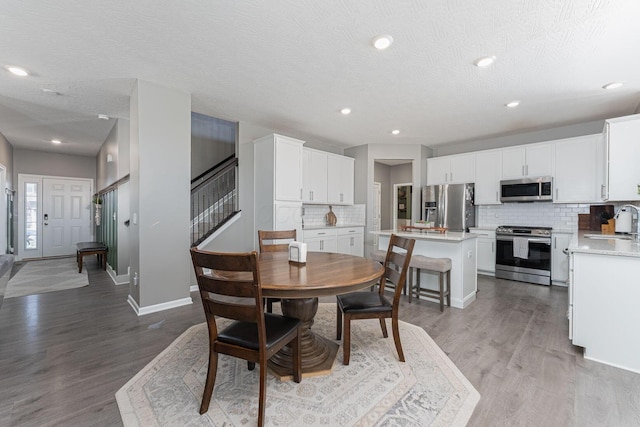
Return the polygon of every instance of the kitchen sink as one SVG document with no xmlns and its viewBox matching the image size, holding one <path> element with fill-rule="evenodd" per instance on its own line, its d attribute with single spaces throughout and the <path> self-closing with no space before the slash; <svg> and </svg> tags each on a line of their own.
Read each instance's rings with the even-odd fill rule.
<svg viewBox="0 0 640 427">
<path fill-rule="evenodd" d="M 628 235 L 600 234 L 585 234 L 582 236 L 586 238 L 597 239 L 607 239 L 632 240 L 633 236 Z"/>
</svg>

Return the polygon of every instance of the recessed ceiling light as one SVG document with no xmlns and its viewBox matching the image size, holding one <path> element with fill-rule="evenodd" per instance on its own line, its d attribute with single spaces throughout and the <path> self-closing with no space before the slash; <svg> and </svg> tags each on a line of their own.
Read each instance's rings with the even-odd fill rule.
<svg viewBox="0 0 640 427">
<path fill-rule="evenodd" d="M 51 143 L 56 144 L 61 144 L 61 141 L 57 139 L 53 139 L 52 138 Z"/>
<path fill-rule="evenodd" d="M 515 100 L 505 104 L 505 106 L 510 108 L 514 108 L 520 105 L 520 101 L 519 100 Z"/>
<path fill-rule="evenodd" d="M 44 88 L 40 90 L 44 93 L 48 95 L 60 95 L 62 94 L 56 91 L 51 89 Z"/>
<path fill-rule="evenodd" d="M 478 67 L 486 67 L 491 65 L 495 62 L 496 58 L 495 56 L 484 56 L 486 57 L 481 57 L 477 59 L 473 62 L 474 65 Z"/>
<path fill-rule="evenodd" d="M 400 130 L 399 130 L 395 129 L 397 130 L 393 130 L 390 132 L 394 135 L 398 135 L 400 132 Z"/>
<path fill-rule="evenodd" d="M 624 85 L 623 84 L 622 82 L 611 82 L 603 86 L 603 89 L 615 89 L 620 87 Z"/>
<path fill-rule="evenodd" d="M 12 73 L 13 74 L 19 76 L 28 76 L 29 74 L 26 70 L 20 67 L 14 66 L 6 66 L 6 69 Z"/>
<path fill-rule="evenodd" d="M 351 113 L 351 109 L 349 108 L 344 108 L 339 111 L 344 115 L 349 115 Z"/>
<path fill-rule="evenodd" d="M 105 120 L 109 120 L 109 116 L 105 114 L 98 114 L 98 119 Z"/>
<path fill-rule="evenodd" d="M 377 49 L 382 50 L 383 50 L 389 47 L 393 42 L 393 38 L 389 35 L 382 35 L 375 37 L 372 41 L 373 46 Z"/>
</svg>

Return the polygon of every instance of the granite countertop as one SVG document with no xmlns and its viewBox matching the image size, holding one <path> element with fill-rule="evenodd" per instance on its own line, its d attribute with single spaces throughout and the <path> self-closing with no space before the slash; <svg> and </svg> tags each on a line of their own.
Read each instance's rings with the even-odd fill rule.
<svg viewBox="0 0 640 427">
<path fill-rule="evenodd" d="M 346 228 L 359 227 L 363 227 L 366 225 L 362 224 L 339 224 L 334 226 L 322 225 L 307 225 L 303 226 L 303 230 L 327 229 Z"/>
<path fill-rule="evenodd" d="M 476 239 L 479 235 L 472 233 L 448 231 L 444 233 L 440 233 L 436 231 L 410 230 L 411 231 L 397 230 L 383 230 L 381 231 L 373 231 L 370 233 L 386 236 L 390 236 L 391 234 L 395 234 L 399 236 L 421 240 L 427 240 L 451 242 L 458 242 L 470 239 Z"/>
<path fill-rule="evenodd" d="M 568 249 L 573 253 L 588 253 L 615 256 L 627 256 L 640 258 L 640 242 L 636 240 L 626 240 L 617 238 L 613 235 L 603 234 L 598 232 L 586 231 L 581 230 L 578 234 L 572 241 Z M 603 238 L 593 238 L 585 237 L 585 235 L 598 236 L 603 236 Z"/>
</svg>

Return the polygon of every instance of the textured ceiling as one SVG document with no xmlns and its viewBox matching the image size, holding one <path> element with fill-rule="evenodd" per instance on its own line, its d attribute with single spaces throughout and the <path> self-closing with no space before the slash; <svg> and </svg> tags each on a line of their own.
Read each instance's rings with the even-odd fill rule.
<svg viewBox="0 0 640 427">
<path fill-rule="evenodd" d="M 98 2 L 59 0 L 46 2 L 3 0 L 0 9 L 0 65 L 21 65 L 34 75 L 21 79 L 0 68 L 0 130 L 14 146 L 95 156 L 115 121 L 97 120 L 98 112 L 115 118 L 128 117 L 128 96 L 137 78 L 191 92 L 194 111 L 228 120 L 253 122 L 283 132 L 292 131 L 340 147 L 374 143 L 419 143 L 429 146 L 556 127 L 635 113 L 640 102 L 640 1 L 636 0 L 414 0 L 311 0 L 154 2 L 137 0 Z M 387 51 L 377 51 L 370 46 L 372 37 L 390 33 L 395 41 Z M 471 63 L 484 54 L 498 57 L 494 65 L 482 70 Z M 612 80 L 626 83 L 621 89 L 605 91 L 601 87 Z M 516 99 L 523 101 L 517 109 L 506 109 L 504 103 Z M 343 117 L 338 111 L 348 105 L 354 113 Z M 66 143 L 55 147 L 47 142 L 55 137 Z M 42 88 L 57 91 L 60 95 L 45 94 Z M 401 129 L 400 135 L 390 135 L 391 129 Z"/>
</svg>

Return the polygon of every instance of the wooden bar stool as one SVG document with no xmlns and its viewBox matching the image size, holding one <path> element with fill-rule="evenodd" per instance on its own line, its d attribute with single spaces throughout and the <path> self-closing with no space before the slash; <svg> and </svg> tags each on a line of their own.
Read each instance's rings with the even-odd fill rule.
<svg viewBox="0 0 640 427">
<path fill-rule="evenodd" d="M 443 311 L 445 298 L 446 296 L 447 306 L 451 306 L 450 300 L 451 280 L 451 259 L 447 258 L 432 258 L 419 255 L 415 255 L 411 258 L 410 267 L 416 271 L 416 282 L 414 286 L 412 273 L 409 276 L 409 302 L 411 303 L 414 292 L 417 299 L 422 295 L 427 297 L 431 297 L 439 299 L 441 312 Z M 439 290 L 424 289 L 420 286 L 420 274 L 421 270 L 439 275 Z M 446 275 L 446 290 L 445 287 L 445 273 Z"/>
</svg>

